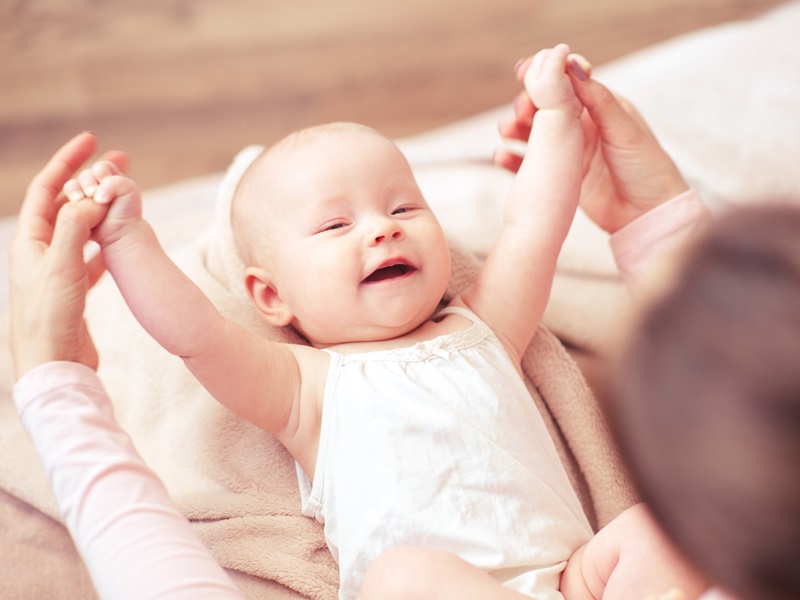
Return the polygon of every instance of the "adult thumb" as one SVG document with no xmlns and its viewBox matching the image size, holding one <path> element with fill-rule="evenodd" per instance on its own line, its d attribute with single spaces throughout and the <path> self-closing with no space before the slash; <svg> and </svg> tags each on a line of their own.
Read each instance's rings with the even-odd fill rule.
<svg viewBox="0 0 800 600">
<path fill-rule="evenodd" d="M 626 100 L 616 95 L 603 84 L 594 79 L 578 77 L 574 70 L 570 70 L 576 94 L 586 108 L 591 118 L 599 129 L 604 142 L 616 146 L 627 146 L 640 141 L 650 133 L 648 126 L 633 106 Z"/>
<path fill-rule="evenodd" d="M 90 239 L 92 229 L 102 218 L 106 209 L 90 201 L 81 201 L 79 202 L 69 202 L 62 206 L 57 216 L 52 238 L 48 253 L 52 257 L 51 261 L 65 269 L 73 268 L 83 270 L 84 266 L 84 248 Z"/>
</svg>

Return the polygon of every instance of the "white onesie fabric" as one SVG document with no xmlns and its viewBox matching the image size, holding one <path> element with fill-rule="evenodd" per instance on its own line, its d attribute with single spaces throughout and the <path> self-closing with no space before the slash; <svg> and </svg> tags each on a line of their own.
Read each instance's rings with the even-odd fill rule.
<svg viewBox="0 0 800 600">
<path fill-rule="evenodd" d="M 346 355 L 333 352 L 324 399 L 319 451 L 312 484 L 298 465 L 298 473 L 304 514 L 323 522 L 327 543 L 340 568 L 340 600 L 358 599 L 363 576 L 372 561 L 386 549 L 404 545 L 419 545 L 452 551 L 511 588 L 541 600 L 562 599 L 558 589 L 560 574 L 571 554 L 592 536 L 592 531 L 536 405 L 499 339 L 472 311 L 451 306 L 438 314 L 461 314 L 474 322 L 471 328 L 401 349 Z"/>
</svg>

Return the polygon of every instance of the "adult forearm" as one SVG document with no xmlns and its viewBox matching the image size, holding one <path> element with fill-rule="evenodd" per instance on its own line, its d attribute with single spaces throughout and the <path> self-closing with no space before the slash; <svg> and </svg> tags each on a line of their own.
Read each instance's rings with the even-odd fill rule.
<svg viewBox="0 0 800 600">
<path fill-rule="evenodd" d="M 140 458 L 129 437 L 116 423 L 109 400 L 94 372 L 87 367 L 74 363 L 47 363 L 26 374 L 14 387 L 14 396 L 20 416 L 34 443 L 67 526 L 86 564 L 100 597 L 116 600 L 158 598 L 241 598 L 240 593 L 192 530 L 188 522 L 171 501 L 162 483 Z"/>
</svg>

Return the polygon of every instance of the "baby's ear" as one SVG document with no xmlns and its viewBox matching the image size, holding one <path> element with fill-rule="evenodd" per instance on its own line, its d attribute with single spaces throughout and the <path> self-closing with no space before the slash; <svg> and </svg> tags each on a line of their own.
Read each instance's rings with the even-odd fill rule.
<svg viewBox="0 0 800 600">
<path fill-rule="evenodd" d="M 253 304 L 257 310 L 269 324 L 278 327 L 283 327 L 291 323 L 293 315 L 288 306 L 281 297 L 270 276 L 265 270 L 257 267 L 246 267 L 244 274 L 244 280 L 246 289 Z"/>
</svg>

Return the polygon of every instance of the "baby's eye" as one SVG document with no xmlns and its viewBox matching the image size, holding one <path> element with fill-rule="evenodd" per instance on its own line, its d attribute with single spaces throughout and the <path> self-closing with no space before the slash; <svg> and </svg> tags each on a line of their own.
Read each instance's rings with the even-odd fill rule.
<svg viewBox="0 0 800 600">
<path fill-rule="evenodd" d="M 413 208 L 411 207 L 403 206 L 405 207 L 400 207 L 393 210 L 392 214 L 401 214 L 409 212 L 413 210 Z"/>
<path fill-rule="evenodd" d="M 347 226 L 347 222 L 340 220 L 332 220 L 323 224 L 319 227 L 318 232 L 327 232 L 337 230 L 343 228 Z"/>
</svg>

